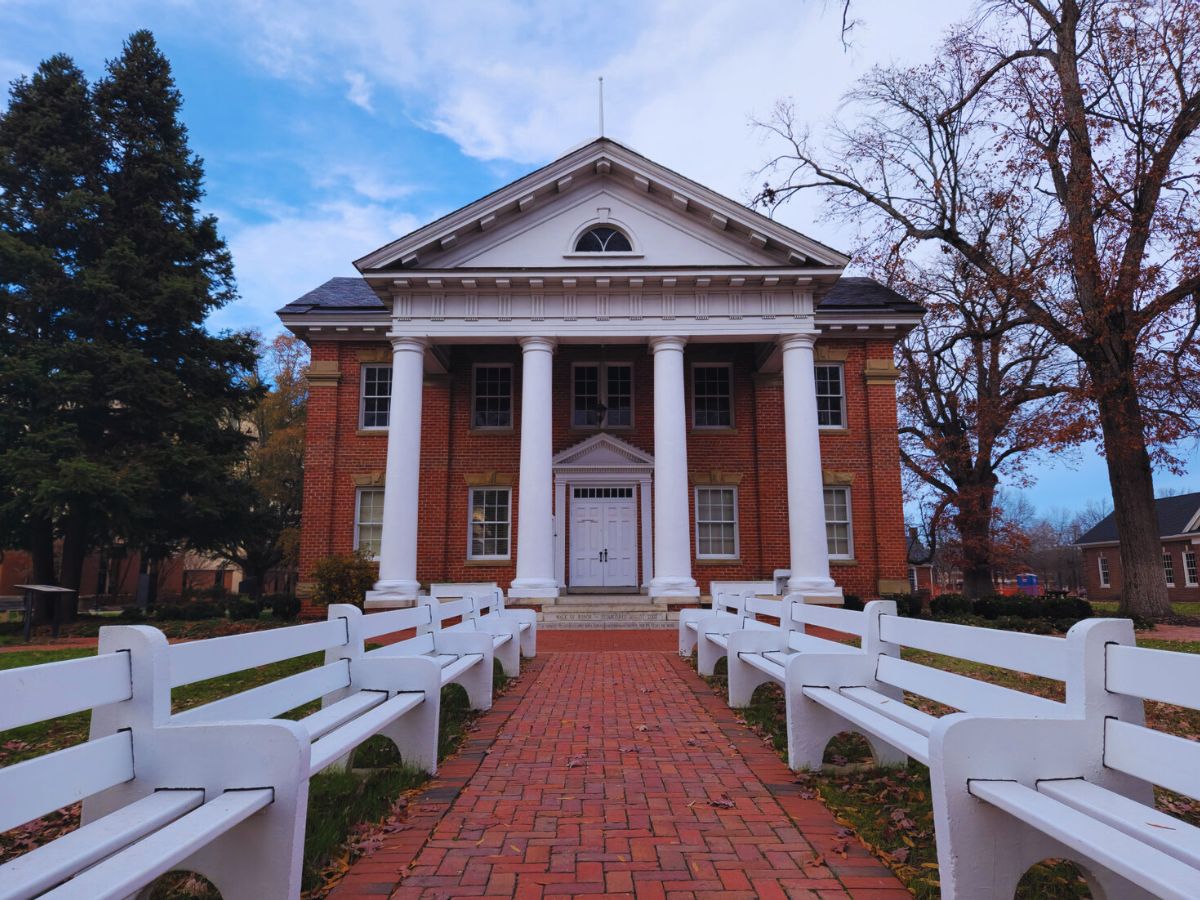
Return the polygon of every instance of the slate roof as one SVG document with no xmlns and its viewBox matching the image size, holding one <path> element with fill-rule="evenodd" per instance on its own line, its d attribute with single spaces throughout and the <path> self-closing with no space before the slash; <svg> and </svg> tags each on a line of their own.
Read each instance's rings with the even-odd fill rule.
<svg viewBox="0 0 1200 900">
<path fill-rule="evenodd" d="M 319 311 L 378 312 L 386 307 L 363 278 L 357 277 L 335 277 L 291 302 L 277 312 L 282 315 L 293 315 Z M 920 312 L 922 307 L 873 279 L 864 277 L 842 277 L 819 304 L 818 311 L 827 312 L 883 311 Z"/>
<path fill-rule="evenodd" d="M 1184 532 L 1188 525 L 1200 509 L 1200 492 L 1161 498 L 1155 500 L 1160 538 L 1187 533 L 1200 533 L 1200 531 Z M 1083 545 L 1119 541 L 1114 513 L 1110 514 L 1077 540 L 1077 545 Z"/>
</svg>

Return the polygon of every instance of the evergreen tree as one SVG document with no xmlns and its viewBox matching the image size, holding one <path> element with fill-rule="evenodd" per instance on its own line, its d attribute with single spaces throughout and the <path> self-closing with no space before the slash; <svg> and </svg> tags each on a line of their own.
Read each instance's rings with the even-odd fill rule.
<svg viewBox="0 0 1200 900">
<path fill-rule="evenodd" d="M 88 276 L 100 253 L 99 224 L 104 207 L 102 177 L 105 154 L 86 78 L 68 56 L 58 55 L 43 62 L 32 77 L 14 82 L 8 108 L 0 116 L 0 546 L 28 548 L 33 554 L 33 581 L 54 582 L 54 526 L 61 510 L 85 506 L 90 489 L 86 472 L 77 464 L 84 452 L 78 410 L 88 379 L 75 369 L 68 346 L 73 336 L 72 311 L 86 305 Z"/>
</svg>

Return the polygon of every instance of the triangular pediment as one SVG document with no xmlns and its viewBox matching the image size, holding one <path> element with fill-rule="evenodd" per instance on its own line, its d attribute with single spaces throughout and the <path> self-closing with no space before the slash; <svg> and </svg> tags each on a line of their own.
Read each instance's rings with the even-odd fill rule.
<svg viewBox="0 0 1200 900">
<path fill-rule="evenodd" d="M 495 192 L 356 261 L 356 266 L 365 273 L 410 273 L 420 271 L 571 268 L 748 267 L 794 268 L 800 275 L 805 270 L 841 270 L 848 262 L 848 257 L 658 164 L 611 140 L 602 137 Z M 632 252 L 615 254 L 576 254 L 573 241 L 593 224 L 609 224 L 627 233 L 634 247 Z"/>
<path fill-rule="evenodd" d="M 612 435 L 601 433 L 563 450 L 554 457 L 553 464 L 555 468 L 578 469 L 610 469 L 614 468 L 643 469 L 653 467 L 654 461 L 652 457 L 630 444 Z"/>
</svg>

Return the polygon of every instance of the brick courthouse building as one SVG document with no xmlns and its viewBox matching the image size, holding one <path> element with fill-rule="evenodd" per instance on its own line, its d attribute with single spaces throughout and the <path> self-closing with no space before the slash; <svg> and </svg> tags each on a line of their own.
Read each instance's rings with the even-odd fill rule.
<svg viewBox="0 0 1200 900">
<path fill-rule="evenodd" d="M 282 322 L 312 347 L 300 582 L 320 556 L 362 548 L 380 560 L 379 598 L 408 599 L 431 581 L 498 581 L 513 598 L 544 599 L 575 590 L 687 599 L 707 592 L 710 580 L 768 579 L 775 568 L 790 568 L 792 589 L 833 603 L 843 590 L 863 596 L 908 589 L 896 423 L 894 343 L 919 320 L 921 308 L 869 279 L 840 277 L 848 258 L 648 160 L 611 140 L 598 139 L 502 189 L 356 261 L 361 278 L 334 278 L 280 310 Z"/>
</svg>

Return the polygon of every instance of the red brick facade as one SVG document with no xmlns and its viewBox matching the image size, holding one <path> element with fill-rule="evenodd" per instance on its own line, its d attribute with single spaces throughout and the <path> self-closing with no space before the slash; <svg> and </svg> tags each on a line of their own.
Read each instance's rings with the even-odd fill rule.
<svg viewBox="0 0 1200 900">
<path fill-rule="evenodd" d="M 496 581 L 506 588 L 514 576 L 519 488 L 521 350 L 516 345 L 450 347 L 448 375 L 427 376 L 423 397 L 418 563 L 419 581 Z M 687 454 L 692 483 L 719 473 L 723 483 L 737 483 L 740 554 L 737 560 L 696 560 L 693 534 L 693 576 L 706 594 L 710 580 L 757 580 L 789 566 L 782 383 L 779 375 L 757 373 L 752 343 L 688 345 L 685 357 L 690 405 L 692 362 L 723 362 L 732 364 L 733 426 L 725 431 L 689 431 Z M 855 559 L 833 562 L 832 576 L 847 592 L 870 598 L 907 582 L 894 386 L 886 375 L 893 357 L 890 340 L 819 342 L 818 354 L 844 363 L 847 428 L 822 430 L 822 462 L 827 482 L 850 486 Z M 363 484 L 382 483 L 387 441 L 386 432 L 365 432 L 359 428 L 361 366 L 390 360 L 389 344 L 311 340 L 313 361 L 325 364 L 310 390 L 301 558 L 301 590 L 317 558 L 352 551 L 355 538 L 356 489 Z M 563 345 L 556 351 L 554 366 L 554 449 L 556 453 L 596 434 L 596 430 L 573 428 L 569 419 L 572 362 L 631 362 L 633 367 L 633 427 L 605 431 L 653 455 L 653 361 L 644 344 L 602 348 Z M 503 563 L 467 560 L 469 476 L 512 486 L 513 559 Z M 514 428 L 502 430 L 471 429 L 472 363 L 504 362 L 513 364 Z M 880 361 L 874 376 L 866 360 Z"/>
<path fill-rule="evenodd" d="M 1083 580 L 1089 600 L 1114 601 L 1120 598 L 1123 580 L 1119 545 L 1083 548 Z M 1163 541 L 1162 547 L 1163 555 L 1170 557 L 1173 580 L 1167 586 L 1168 599 L 1172 602 L 1200 601 L 1200 579 L 1196 578 L 1189 580 L 1186 553 L 1194 554 L 1194 567 L 1200 566 L 1200 546 L 1192 544 L 1189 540 Z M 1107 587 L 1101 583 L 1101 557 L 1106 561 L 1109 577 Z M 1167 568 L 1164 560 L 1163 577 L 1167 578 Z"/>
</svg>

